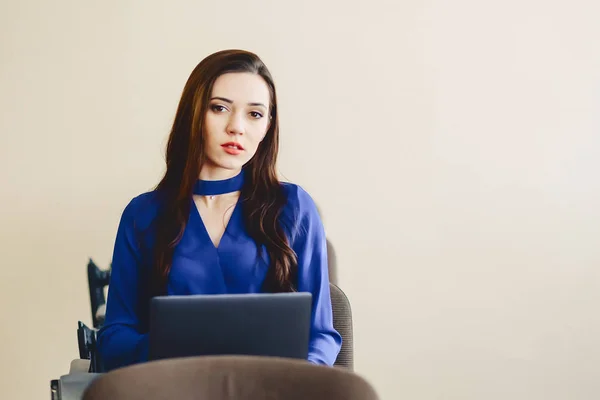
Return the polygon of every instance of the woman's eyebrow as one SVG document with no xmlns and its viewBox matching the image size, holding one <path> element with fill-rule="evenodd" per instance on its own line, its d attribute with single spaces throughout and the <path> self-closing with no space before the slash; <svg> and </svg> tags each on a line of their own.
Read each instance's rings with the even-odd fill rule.
<svg viewBox="0 0 600 400">
<path fill-rule="evenodd" d="M 210 99 L 213 100 L 220 100 L 227 103 L 232 104 L 233 104 L 233 101 L 229 99 L 222 97 L 216 96 L 218 97 L 214 97 Z M 267 108 L 263 103 L 257 102 L 251 102 L 253 103 L 248 103 L 248 105 L 253 106 L 258 106 L 262 107 L 266 109 Z"/>
<path fill-rule="evenodd" d="M 214 97 L 210 100 L 220 100 L 230 104 L 234 103 L 233 102 L 232 100 L 222 97 Z"/>
<path fill-rule="evenodd" d="M 262 107 L 266 109 L 267 108 L 263 103 L 259 103 L 258 102 L 254 103 L 248 103 L 248 105 L 253 106 L 257 106 Z"/>
</svg>

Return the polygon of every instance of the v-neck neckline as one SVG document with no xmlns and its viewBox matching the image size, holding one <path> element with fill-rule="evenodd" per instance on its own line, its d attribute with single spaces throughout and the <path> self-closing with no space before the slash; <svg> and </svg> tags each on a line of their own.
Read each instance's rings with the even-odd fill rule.
<svg viewBox="0 0 600 400">
<path fill-rule="evenodd" d="M 237 223 L 234 219 L 239 211 L 241 200 L 241 194 L 240 196 L 234 205 L 229 219 L 222 234 L 218 245 L 215 245 L 210 235 L 194 199 L 192 199 L 192 204 L 193 212 L 198 220 L 199 229 L 204 237 L 208 242 L 213 249 L 218 252 L 221 248 L 224 240 L 227 236 L 232 236 L 235 232 L 235 224 Z"/>
</svg>

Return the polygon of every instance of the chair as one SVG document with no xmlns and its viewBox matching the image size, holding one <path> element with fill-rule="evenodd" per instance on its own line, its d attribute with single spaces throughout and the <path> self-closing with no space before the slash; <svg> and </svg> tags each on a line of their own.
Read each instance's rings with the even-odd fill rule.
<svg viewBox="0 0 600 400">
<path fill-rule="evenodd" d="M 100 328 L 104 321 L 106 306 L 106 299 L 104 289 L 109 285 L 111 272 L 110 268 L 107 270 L 101 270 L 90 258 L 87 268 L 88 286 L 89 292 L 93 326 L 96 330 Z"/>
<path fill-rule="evenodd" d="M 353 326 L 351 306 L 349 300 L 345 294 L 337 285 L 330 283 L 330 288 L 333 317 L 333 323 L 334 327 L 342 337 L 342 346 L 334 365 L 352 370 L 354 369 L 353 346 Z"/>
<path fill-rule="evenodd" d="M 70 386 L 74 385 L 67 378 L 71 376 L 92 380 L 92 375 L 104 373 L 104 368 L 96 348 L 96 334 L 104 319 L 104 308 L 99 306 L 105 304 L 104 283 L 110 281 L 110 271 L 100 271 L 94 263 L 90 260 L 88 271 L 90 286 L 90 298 L 94 299 L 92 305 L 92 317 L 96 316 L 98 322 L 98 328 L 91 328 L 78 320 L 77 336 L 79 351 L 79 359 L 73 360 L 70 367 L 69 374 L 50 382 L 52 399 L 60 399 L 59 388 L 60 384 Z M 342 347 L 334 365 L 336 370 L 346 370 L 351 373 L 354 369 L 353 354 L 353 328 L 351 307 L 348 299 L 344 293 L 337 285 L 330 283 L 330 289 L 333 313 L 333 320 L 334 328 L 341 334 L 343 341 Z M 81 373 L 90 373 L 90 378 L 82 378 Z M 102 290 L 97 289 L 102 285 Z"/>
<path fill-rule="evenodd" d="M 95 379 L 84 392 L 83 400 L 126 399 L 131 400 L 186 399 L 235 400 L 265 399 L 306 400 L 377 400 L 378 397 L 374 389 L 366 380 L 354 373 L 340 368 L 333 368 L 315 365 L 298 360 L 269 357 L 239 356 L 203 356 L 155 361 L 114 370 Z"/>
<path fill-rule="evenodd" d="M 102 270 L 90 259 L 87 266 L 87 273 L 93 328 L 88 327 L 84 322 L 78 320 L 77 337 L 79 354 L 80 360 L 72 360 L 70 372 L 102 372 L 103 368 L 101 360 L 96 350 L 96 341 L 97 333 L 104 321 L 106 306 L 106 298 L 104 290 L 108 285 L 110 281 L 111 270 Z"/>
<path fill-rule="evenodd" d="M 96 349 L 97 343 L 97 330 L 90 328 L 80 321 L 78 321 L 77 335 L 79 354 L 79 360 L 72 360 L 70 370 L 73 372 L 89 372 L 93 373 L 98 372 L 103 372 L 104 368 L 100 357 Z"/>
<path fill-rule="evenodd" d="M 92 316 L 95 329 L 91 329 L 80 321 L 78 323 L 78 339 L 80 358 L 90 360 L 90 367 L 89 372 L 103 372 L 102 364 L 95 349 L 96 343 L 96 334 L 104 320 L 106 298 L 105 300 L 104 287 L 109 284 L 111 270 L 101 271 L 91 259 L 88 264 L 88 278 L 92 308 Z M 351 306 L 349 300 L 343 291 L 335 283 L 330 283 L 330 288 L 334 328 L 341 334 L 343 341 L 342 347 L 334 365 L 352 370 L 354 369 L 353 348 L 353 326 Z"/>
</svg>

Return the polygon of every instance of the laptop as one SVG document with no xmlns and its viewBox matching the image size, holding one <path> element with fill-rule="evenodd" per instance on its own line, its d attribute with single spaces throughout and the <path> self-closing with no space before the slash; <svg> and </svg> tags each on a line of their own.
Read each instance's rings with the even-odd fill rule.
<svg viewBox="0 0 600 400">
<path fill-rule="evenodd" d="M 208 355 L 247 355 L 307 359 L 309 343 L 312 302 L 312 293 L 297 292 L 295 293 L 257 294 L 232 294 L 165 296 L 153 297 L 150 305 L 149 360 Z"/>
</svg>

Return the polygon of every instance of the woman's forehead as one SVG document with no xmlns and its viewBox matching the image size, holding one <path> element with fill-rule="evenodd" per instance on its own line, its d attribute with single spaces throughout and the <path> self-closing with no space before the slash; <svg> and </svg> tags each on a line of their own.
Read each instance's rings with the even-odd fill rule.
<svg viewBox="0 0 600 400">
<path fill-rule="evenodd" d="M 269 87 L 265 81 L 260 75 L 251 73 L 228 73 L 218 77 L 213 86 L 211 98 L 217 97 L 229 99 L 234 103 L 248 104 L 251 103 L 261 103 L 267 106 L 269 105 L 270 95 Z"/>
</svg>

